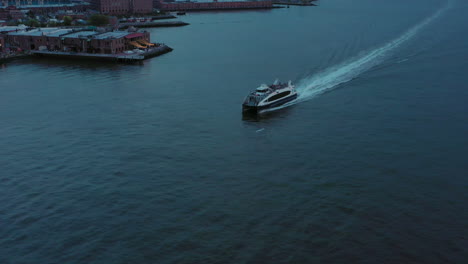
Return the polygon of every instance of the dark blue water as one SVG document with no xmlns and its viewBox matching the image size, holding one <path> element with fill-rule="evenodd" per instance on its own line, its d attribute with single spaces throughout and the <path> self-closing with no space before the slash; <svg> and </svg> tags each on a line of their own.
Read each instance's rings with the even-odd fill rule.
<svg viewBox="0 0 468 264">
<path fill-rule="evenodd" d="M 295 7 L 265 11 L 189 14 L 182 19 L 192 24 L 184 28 L 151 29 L 153 41 L 164 42 L 174 48 L 174 52 L 147 61 L 142 65 L 124 65 L 32 59 L 14 61 L 0 67 L 0 264 L 44 263 L 466 263 L 468 256 L 468 69 L 468 2 L 460 0 L 392 0 L 321 0 L 318 7 Z M 294 105 L 255 117 L 241 115 L 241 103 L 248 92 L 262 83 L 277 79 L 294 80 L 300 92 L 299 100 Z"/>
</svg>

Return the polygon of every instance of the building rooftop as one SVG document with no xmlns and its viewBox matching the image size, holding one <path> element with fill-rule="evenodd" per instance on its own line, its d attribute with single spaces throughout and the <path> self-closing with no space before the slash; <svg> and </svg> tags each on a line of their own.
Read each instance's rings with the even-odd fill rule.
<svg viewBox="0 0 468 264">
<path fill-rule="evenodd" d="M 37 29 L 30 30 L 28 31 L 24 30 L 16 32 L 12 32 L 8 34 L 10 35 L 14 35 L 31 36 L 41 36 L 45 35 L 55 37 L 65 34 L 72 31 L 72 29 L 49 28 L 39 28 Z"/>
<path fill-rule="evenodd" d="M 78 31 L 80 32 L 76 32 L 65 35 L 64 37 L 69 38 L 75 38 L 86 37 L 98 34 L 98 32 L 94 31 Z"/>
<path fill-rule="evenodd" d="M 23 30 L 27 28 L 25 25 L 20 25 L 18 26 L 6 26 L 0 27 L 0 32 L 8 32 L 18 30 Z"/>
<path fill-rule="evenodd" d="M 54 31 L 51 31 L 45 34 L 45 35 L 53 37 L 57 37 L 70 32 L 73 30 L 70 29 L 58 29 Z"/>
<path fill-rule="evenodd" d="M 129 32 L 123 31 L 115 31 L 113 32 L 107 32 L 96 35 L 95 36 L 96 39 L 100 39 L 115 38 L 120 38 L 125 37 L 125 36 L 130 34 Z"/>
<path fill-rule="evenodd" d="M 8 35 L 19 36 L 47 36 L 51 37 L 74 38 L 86 38 L 92 36 L 93 39 L 116 39 L 140 34 L 142 33 L 135 33 L 124 31 L 120 31 L 106 32 L 100 33 L 96 31 L 91 30 L 87 30 L 75 31 L 73 29 L 59 28 L 39 28 L 28 30 L 24 27 L 0 27 L 0 32 L 9 32 Z"/>
</svg>

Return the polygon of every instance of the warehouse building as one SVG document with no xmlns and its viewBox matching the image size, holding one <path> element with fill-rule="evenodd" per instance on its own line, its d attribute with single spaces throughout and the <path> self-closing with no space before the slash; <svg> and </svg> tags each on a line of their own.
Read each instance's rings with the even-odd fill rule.
<svg viewBox="0 0 468 264">
<path fill-rule="evenodd" d="M 120 54 L 127 50 L 139 49 L 143 49 L 151 47 L 156 44 L 150 43 L 150 36 L 149 32 L 131 32 L 123 31 L 101 32 L 89 30 L 78 30 L 58 28 L 41 28 L 29 30 L 14 31 L 2 35 L 0 32 L 0 37 L 4 38 L 4 45 L 14 48 L 19 48 L 23 50 L 54 51 L 83 53 L 98 54 Z"/>
</svg>

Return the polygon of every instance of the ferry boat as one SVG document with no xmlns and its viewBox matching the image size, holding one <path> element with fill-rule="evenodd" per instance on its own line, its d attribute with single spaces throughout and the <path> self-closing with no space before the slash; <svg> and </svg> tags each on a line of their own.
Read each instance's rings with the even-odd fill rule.
<svg viewBox="0 0 468 264">
<path fill-rule="evenodd" d="M 251 92 L 245 99 L 242 105 L 243 112 L 259 112 L 265 109 L 272 108 L 280 106 L 297 98 L 297 93 L 290 80 L 288 83 L 282 83 L 277 81 L 273 84 L 269 85 L 263 84 L 254 91 Z"/>
</svg>

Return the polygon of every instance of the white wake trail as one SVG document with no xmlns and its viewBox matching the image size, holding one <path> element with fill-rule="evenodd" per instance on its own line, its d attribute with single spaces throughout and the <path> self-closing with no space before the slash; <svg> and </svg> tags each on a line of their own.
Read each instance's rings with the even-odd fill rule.
<svg viewBox="0 0 468 264">
<path fill-rule="evenodd" d="M 341 84 L 348 82 L 381 63 L 389 54 L 391 52 L 413 37 L 426 26 L 436 19 L 448 9 L 449 9 L 451 2 L 449 1 L 446 6 L 440 9 L 434 14 L 427 18 L 417 25 L 411 28 L 395 40 L 391 41 L 383 46 L 368 52 L 364 55 L 347 61 L 341 64 L 329 68 L 312 76 L 305 78 L 298 82 L 297 88 L 298 94 L 298 99 L 288 105 L 294 104 L 314 97 L 332 89 Z"/>
</svg>

